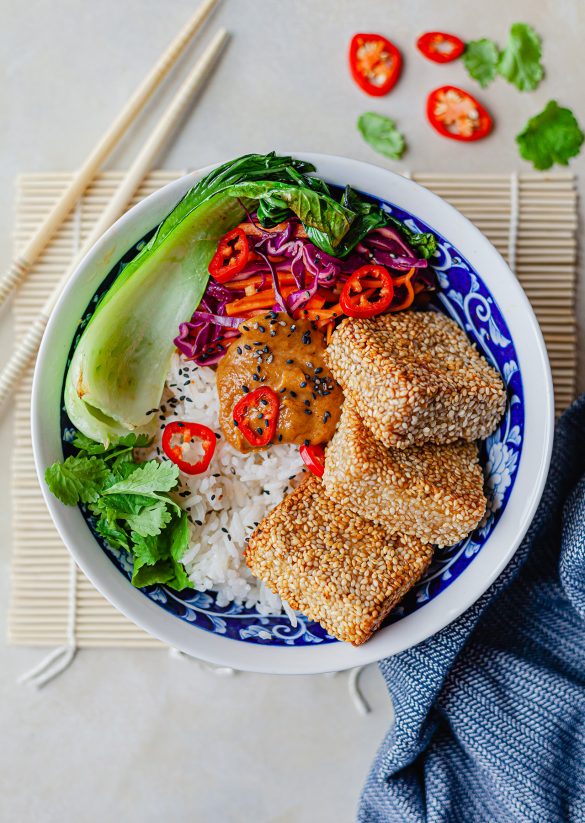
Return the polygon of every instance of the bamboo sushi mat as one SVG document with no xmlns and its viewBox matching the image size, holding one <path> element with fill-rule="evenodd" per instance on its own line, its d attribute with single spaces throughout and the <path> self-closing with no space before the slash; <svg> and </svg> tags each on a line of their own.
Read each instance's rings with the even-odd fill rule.
<svg viewBox="0 0 585 823">
<path fill-rule="evenodd" d="M 575 395 L 576 365 L 576 329 L 575 304 L 577 207 L 574 177 L 570 173 L 489 175 L 419 173 L 408 175 L 452 203 L 480 228 L 505 257 L 523 285 L 537 315 L 546 340 L 554 378 L 557 413 L 569 405 Z M 73 564 L 54 527 L 43 502 L 34 467 L 30 441 L 30 405 L 31 375 L 24 378 L 16 394 L 13 482 L 14 551 L 12 561 L 12 596 L 9 617 L 9 641 L 23 645 L 39 645 L 157 647 L 162 645 L 126 619 L 109 604 Z M 97 178 L 15 298 L 13 310 L 17 337 L 23 334 L 117 187 L 123 175 L 118 172 L 105 172 Z M 69 176 L 58 172 L 22 175 L 18 180 L 15 243 L 17 249 L 29 237 L 67 184 Z M 178 177 L 179 172 L 155 171 L 148 178 L 136 196 L 136 201 Z"/>
</svg>

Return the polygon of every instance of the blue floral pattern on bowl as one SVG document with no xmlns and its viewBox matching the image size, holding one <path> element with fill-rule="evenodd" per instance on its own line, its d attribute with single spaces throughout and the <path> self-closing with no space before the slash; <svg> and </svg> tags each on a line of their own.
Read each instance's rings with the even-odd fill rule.
<svg viewBox="0 0 585 823">
<path fill-rule="evenodd" d="M 511 334 L 491 294 L 473 267 L 445 238 L 434 232 L 438 240 L 438 252 L 432 262 L 440 288 L 433 300 L 434 307 L 450 316 L 459 324 L 488 360 L 500 373 L 507 387 L 508 401 L 505 415 L 498 429 L 482 444 L 481 459 L 484 470 L 488 503 L 486 514 L 477 529 L 457 545 L 436 551 L 433 562 L 424 577 L 389 615 L 385 623 L 393 623 L 421 608 L 447 588 L 485 547 L 505 508 L 513 488 L 521 455 L 524 426 L 524 408 L 521 376 Z M 299 614 L 296 626 L 284 615 L 266 616 L 240 605 L 218 606 L 213 592 L 175 592 L 160 585 L 141 590 L 147 597 L 172 614 L 198 628 L 242 642 L 282 646 L 303 646 L 336 642 L 319 624 Z M 128 252 L 109 274 L 88 306 L 71 349 L 71 354 L 100 297 L 146 241 L 148 236 Z M 95 531 L 92 515 L 82 507 L 83 514 L 97 541 L 120 571 L 130 580 L 132 572 L 132 560 L 123 550 L 114 549 Z M 380 201 L 381 206 L 416 232 L 426 232 L 434 230 L 416 217 L 385 201 Z M 71 437 L 71 424 L 63 407 L 62 430 L 65 452 Z"/>
</svg>

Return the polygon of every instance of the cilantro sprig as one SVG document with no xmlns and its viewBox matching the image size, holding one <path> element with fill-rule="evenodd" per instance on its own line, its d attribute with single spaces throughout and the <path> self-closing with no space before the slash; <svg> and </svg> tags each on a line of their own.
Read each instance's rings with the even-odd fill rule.
<svg viewBox="0 0 585 823">
<path fill-rule="evenodd" d="M 568 165 L 569 160 L 580 152 L 585 136 L 571 110 L 560 106 L 556 101 L 551 100 L 539 114 L 529 119 L 523 130 L 517 135 L 516 139 L 521 156 L 532 163 L 537 170 L 548 170 L 554 163 Z"/>
<path fill-rule="evenodd" d="M 140 463 L 135 460 L 134 449 L 146 446 L 149 440 L 146 435 L 129 434 L 105 446 L 77 432 L 71 444 L 78 449 L 78 453 L 48 467 L 45 473 L 45 481 L 53 494 L 66 505 L 85 504 L 95 518 L 95 529 L 111 545 L 131 553 L 134 561 L 133 584 L 140 587 L 162 583 L 177 590 L 192 587 L 181 561 L 189 543 L 189 526 L 186 514 L 169 494 L 178 484 L 178 467 L 172 463 L 153 460 Z"/>
<path fill-rule="evenodd" d="M 462 61 L 470 76 L 485 89 L 499 75 L 522 91 L 531 91 L 537 88 L 545 74 L 541 61 L 542 52 L 540 35 L 527 23 L 514 23 L 510 29 L 505 47 L 501 50 L 493 40 L 486 38 L 468 42 Z"/>
</svg>

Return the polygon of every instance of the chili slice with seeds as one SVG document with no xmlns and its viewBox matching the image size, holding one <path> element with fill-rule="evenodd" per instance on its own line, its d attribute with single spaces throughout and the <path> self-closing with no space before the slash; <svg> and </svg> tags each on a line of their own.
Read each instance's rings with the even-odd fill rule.
<svg viewBox="0 0 585 823">
<path fill-rule="evenodd" d="M 349 59 L 351 73 L 354 80 L 363 91 L 372 96 L 382 96 L 388 93 L 396 83 L 400 75 L 402 66 L 402 56 L 394 44 L 379 34 L 369 34 L 357 33 L 352 39 L 350 44 Z"/>
<path fill-rule="evenodd" d="M 209 274 L 220 284 L 230 280 L 243 269 L 248 261 L 250 253 L 248 238 L 241 227 L 237 227 L 227 233 L 220 239 L 215 253 L 208 266 Z"/>
<path fill-rule="evenodd" d="M 469 93 L 457 87 L 446 85 L 431 92 L 428 97 L 426 111 L 430 124 L 442 135 L 456 140 L 468 142 L 482 139 L 490 133 L 493 123 L 491 116 L 483 106 Z"/>
<path fill-rule="evenodd" d="M 322 477 L 324 473 L 325 454 L 322 445 L 310 445 L 302 444 L 300 447 L 299 452 L 302 459 L 309 471 L 318 477 Z"/>
<path fill-rule="evenodd" d="M 418 38 L 416 45 L 419 51 L 428 59 L 437 63 L 446 63 L 458 59 L 463 53 L 465 49 L 465 43 L 459 38 L 454 35 L 442 32 L 427 32 Z"/>
<path fill-rule="evenodd" d="M 216 435 L 211 429 L 204 425 L 192 422 L 173 421 L 165 426 L 162 439 L 162 448 L 167 457 L 178 466 L 181 471 L 187 474 L 192 475 L 203 473 L 208 468 L 214 453 L 216 445 Z M 193 463 L 184 458 L 183 446 L 196 440 L 200 440 L 204 450 L 203 455 L 197 462 Z"/>
<path fill-rule="evenodd" d="M 341 293 L 339 303 L 342 310 L 348 316 L 358 318 L 368 318 L 384 312 L 391 304 L 394 293 L 394 284 L 390 274 L 386 268 L 376 265 L 366 265 L 356 270 L 346 282 Z M 367 279 L 374 279 L 380 283 L 380 287 L 365 289 L 363 281 Z"/>
<path fill-rule="evenodd" d="M 262 447 L 268 445 L 272 440 L 276 431 L 279 416 L 280 400 L 277 394 L 268 386 L 263 386 L 253 391 L 245 394 L 235 405 L 233 411 L 233 421 L 247 441 L 254 447 Z M 251 415 L 255 412 L 255 416 Z"/>
</svg>

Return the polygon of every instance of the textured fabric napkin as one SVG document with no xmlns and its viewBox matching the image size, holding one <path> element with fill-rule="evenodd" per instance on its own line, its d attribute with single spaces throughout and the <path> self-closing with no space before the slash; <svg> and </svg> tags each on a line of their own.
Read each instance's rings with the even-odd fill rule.
<svg viewBox="0 0 585 823">
<path fill-rule="evenodd" d="M 360 823 L 398 822 L 493 823 L 561 823 L 585 820 L 585 394 L 563 416 L 557 426 L 550 473 L 538 513 L 512 562 L 485 595 L 456 621 L 426 642 L 379 664 L 394 703 L 396 720 L 380 749 L 362 795 L 358 816 Z"/>
</svg>

